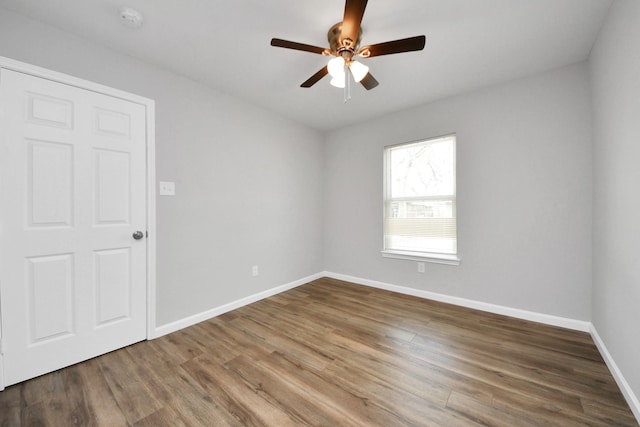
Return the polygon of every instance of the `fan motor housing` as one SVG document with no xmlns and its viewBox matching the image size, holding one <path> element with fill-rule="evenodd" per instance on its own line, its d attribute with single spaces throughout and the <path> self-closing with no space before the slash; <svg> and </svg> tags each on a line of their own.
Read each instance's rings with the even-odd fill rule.
<svg viewBox="0 0 640 427">
<path fill-rule="evenodd" d="M 342 31 L 342 22 L 338 22 L 331 27 L 327 33 L 327 37 L 331 51 L 336 55 L 345 50 L 345 49 L 340 42 Z M 360 44 L 362 34 L 362 30 L 361 28 L 358 35 L 358 39 L 354 42 L 352 46 L 347 49 L 353 54 L 358 48 Z"/>
</svg>

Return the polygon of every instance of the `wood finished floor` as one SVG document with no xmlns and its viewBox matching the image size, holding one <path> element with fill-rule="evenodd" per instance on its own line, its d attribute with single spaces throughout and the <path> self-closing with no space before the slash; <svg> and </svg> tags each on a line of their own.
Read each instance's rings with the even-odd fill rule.
<svg viewBox="0 0 640 427">
<path fill-rule="evenodd" d="M 297 426 L 301 425 L 326 426 L 529 426 L 638 425 L 589 335 L 373 289 L 331 279 L 322 279 L 166 336 L 141 343 L 11 387 L 0 393 L 0 426 L 67 426 L 78 425 L 123 426 Z"/>
</svg>

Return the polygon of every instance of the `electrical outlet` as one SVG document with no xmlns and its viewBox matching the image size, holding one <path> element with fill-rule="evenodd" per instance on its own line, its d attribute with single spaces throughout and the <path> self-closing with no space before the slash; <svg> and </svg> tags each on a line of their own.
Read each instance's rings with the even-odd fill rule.
<svg viewBox="0 0 640 427">
<path fill-rule="evenodd" d="M 425 263 L 423 262 L 418 262 L 417 265 L 417 269 L 419 273 L 424 273 L 425 271 Z"/>
<path fill-rule="evenodd" d="M 254 276 L 254 277 L 259 275 L 259 269 L 257 265 L 253 265 L 255 266 L 252 266 L 252 276 Z"/>
</svg>

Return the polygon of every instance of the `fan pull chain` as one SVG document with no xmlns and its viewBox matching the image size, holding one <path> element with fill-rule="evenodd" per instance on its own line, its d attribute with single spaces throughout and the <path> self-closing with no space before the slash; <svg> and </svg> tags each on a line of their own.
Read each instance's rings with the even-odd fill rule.
<svg viewBox="0 0 640 427">
<path fill-rule="evenodd" d="M 345 61 L 345 77 L 344 98 L 344 103 L 348 103 L 346 102 L 351 99 L 351 72 Z"/>
<path fill-rule="evenodd" d="M 348 68 L 345 61 L 344 67 L 345 79 L 345 83 L 343 91 L 343 103 L 347 104 L 348 98 L 348 93 L 349 79 Z"/>
</svg>

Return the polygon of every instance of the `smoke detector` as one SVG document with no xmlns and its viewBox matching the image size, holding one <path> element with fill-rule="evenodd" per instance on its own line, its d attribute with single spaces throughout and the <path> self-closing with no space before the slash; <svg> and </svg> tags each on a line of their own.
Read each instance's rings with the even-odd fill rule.
<svg viewBox="0 0 640 427">
<path fill-rule="evenodd" d="M 130 28 L 140 28 L 143 22 L 143 18 L 142 14 L 138 11 L 132 8 L 126 7 L 122 7 L 119 11 L 120 21 L 126 26 Z"/>
</svg>

